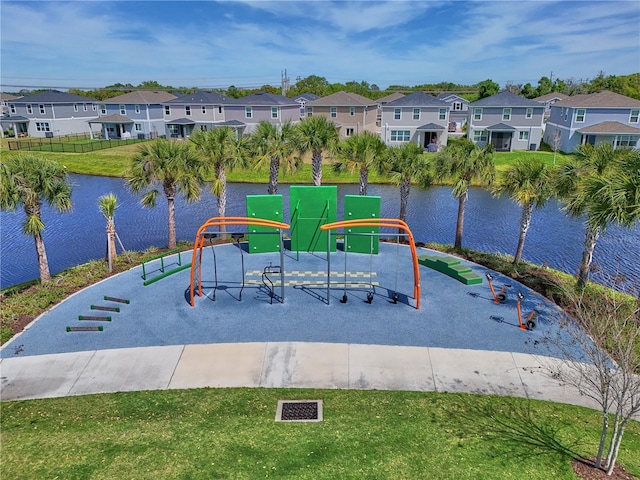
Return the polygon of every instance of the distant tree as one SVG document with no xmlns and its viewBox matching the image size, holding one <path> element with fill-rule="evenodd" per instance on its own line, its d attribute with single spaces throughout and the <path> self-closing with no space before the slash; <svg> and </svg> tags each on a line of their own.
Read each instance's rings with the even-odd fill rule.
<svg viewBox="0 0 640 480">
<path fill-rule="evenodd" d="M 201 188 L 204 182 L 205 165 L 196 152 L 189 143 L 180 141 L 172 141 L 165 139 L 158 139 L 154 141 L 141 144 L 132 159 L 129 171 L 128 185 L 134 193 L 139 193 L 148 188 L 156 185 L 160 185 L 167 200 L 168 210 L 168 249 L 176 248 L 175 197 L 180 192 L 188 203 L 200 200 Z M 154 188 L 146 192 L 142 197 L 142 206 L 147 207 L 154 207 L 160 190 Z"/>
<path fill-rule="evenodd" d="M 380 90 L 379 86 L 376 84 L 371 84 L 371 91 L 374 92 L 379 92 Z"/>
<path fill-rule="evenodd" d="M 365 81 L 358 82 L 354 81 L 349 81 L 344 86 L 344 91 L 351 93 L 355 93 L 365 97 L 369 97 L 371 93 L 371 89 L 369 84 Z"/>
<path fill-rule="evenodd" d="M 490 79 L 482 81 L 475 85 L 478 90 L 479 99 L 491 96 L 497 94 L 500 90 L 500 85 Z"/>
<path fill-rule="evenodd" d="M 297 80 L 290 90 L 288 96 L 290 97 L 306 93 L 311 93 L 321 97 L 329 94 L 329 87 L 330 85 L 326 78 L 315 75 L 312 75 L 305 78 Z"/>
<path fill-rule="evenodd" d="M 501 174 L 491 190 L 495 196 L 507 195 L 522 208 L 519 239 L 513 263 L 517 264 L 521 261 L 526 235 L 530 226 L 533 209 L 543 207 L 553 195 L 552 176 L 544 161 L 536 157 L 525 157 L 508 166 L 506 170 Z"/>
<path fill-rule="evenodd" d="M 233 98 L 241 98 L 243 95 L 241 91 L 236 87 L 232 85 L 227 88 L 226 93 L 227 96 Z"/>
<path fill-rule="evenodd" d="M 365 131 L 361 133 L 353 135 L 342 141 L 338 146 L 337 154 L 338 160 L 334 165 L 334 172 L 339 173 L 346 171 L 353 173 L 358 169 L 360 173 L 360 178 L 359 195 L 367 195 L 368 177 L 369 171 L 373 168 L 381 170 L 383 165 L 386 147 L 379 136 L 368 131 Z"/>
<path fill-rule="evenodd" d="M 548 77 L 544 76 L 538 81 L 538 85 L 536 89 L 536 97 L 542 96 L 552 92 L 553 90 L 553 83 Z"/>
<path fill-rule="evenodd" d="M 290 122 L 286 122 L 280 126 L 274 125 L 267 121 L 261 121 L 249 139 L 249 148 L 254 160 L 254 167 L 257 169 L 262 169 L 268 166 L 269 170 L 269 179 L 268 194 L 277 194 L 278 188 L 278 178 L 281 167 L 288 172 L 295 172 L 299 166 L 299 159 L 296 155 L 295 134 L 294 125 Z"/>
<path fill-rule="evenodd" d="M 553 91 L 561 93 L 567 94 L 568 85 L 567 84 L 564 80 L 557 78 L 554 82 Z"/>
<path fill-rule="evenodd" d="M 321 185 L 322 171 L 323 152 L 327 152 L 328 156 L 334 157 L 338 143 L 339 137 L 336 125 L 326 117 L 322 116 L 312 116 L 304 119 L 297 125 L 295 138 L 296 148 L 301 154 L 308 152 L 312 152 L 312 176 L 314 185 Z"/>
<path fill-rule="evenodd" d="M 529 82 L 522 86 L 521 95 L 525 97 L 526 98 L 535 98 L 536 94 L 536 93 L 531 84 Z"/>
<path fill-rule="evenodd" d="M 452 196 L 458 199 L 458 209 L 454 247 L 461 248 L 464 224 L 465 209 L 468 198 L 468 193 L 472 180 L 477 180 L 488 185 L 492 183 L 495 176 L 495 168 L 493 158 L 493 151 L 491 143 L 484 148 L 474 145 L 468 138 L 456 141 L 450 141 L 446 147 L 435 156 L 435 175 L 437 179 L 453 181 Z"/>
<path fill-rule="evenodd" d="M 0 209 L 8 211 L 15 211 L 21 204 L 26 215 L 23 225 L 23 234 L 33 236 L 37 256 L 39 272 L 41 282 L 49 282 L 51 278 L 44 241 L 42 236 L 45 226 L 42 220 L 42 204 L 46 203 L 55 208 L 60 212 L 65 212 L 71 210 L 71 187 L 67 180 L 66 169 L 55 161 L 33 154 L 26 154 L 4 159 L 0 165 Z"/>
<path fill-rule="evenodd" d="M 516 95 L 520 95 L 522 91 L 523 87 L 522 84 L 516 84 L 509 82 L 507 82 L 506 86 L 505 84 L 505 89 L 511 93 L 515 94 Z"/>
<path fill-rule="evenodd" d="M 148 80 L 140 83 L 136 88 L 140 89 L 151 90 L 169 90 L 174 88 L 170 86 L 166 86 L 166 87 L 162 85 L 158 82 L 153 80 Z"/>
<path fill-rule="evenodd" d="M 117 198 L 113 193 L 109 193 L 98 198 L 98 206 L 100 211 L 106 219 L 107 247 L 107 253 L 106 258 L 108 262 L 108 271 L 112 273 L 113 265 L 113 261 L 117 258 L 116 244 L 115 213 L 118 205 Z"/>
</svg>

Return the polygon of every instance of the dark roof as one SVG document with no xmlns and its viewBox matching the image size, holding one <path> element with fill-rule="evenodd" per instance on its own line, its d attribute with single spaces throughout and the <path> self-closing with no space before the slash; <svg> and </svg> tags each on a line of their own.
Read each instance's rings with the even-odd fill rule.
<svg viewBox="0 0 640 480">
<path fill-rule="evenodd" d="M 421 106 L 444 107 L 451 107 L 448 103 L 438 99 L 432 95 L 422 92 L 414 92 L 385 104 L 384 107 L 413 106 Z"/>
<path fill-rule="evenodd" d="M 229 120 L 231 121 L 227 121 L 216 123 L 215 122 L 214 127 L 224 126 L 235 127 L 244 127 L 247 125 L 246 124 L 238 120 Z"/>
<path fill-rule="evenodd" d="M 429 131 L 440 130 L 444 130 L 444 126 L 433 123 L 429 123 L 424 125 L 417 128 L 416 130 L 421 131 Z"/>
<path fill-rule="evenodd" d="M 160 91 L 138 90 L 121 95 L 106 99 L 103 103 L 134 104 L 159 104 L 176 98 L 176 95 L 164 91 Z"/>
<path fill-rule="evenodd" d="M 361 107 L 376 106 L 376 102 L 358 94 L 341 91 L 315 100 L 306 104 L 309 106 L 351 106 Z"/>
<path fill-rule="evenodd" d="M 613 121 L 605 121 L 586 127 L 576 130 L 581 133 L 589 133 L 612 134 L 629 134 L 636 135 L 640 134 L 640 129 L 619 122 Z"/>
<path fill-rule="evenodd" d="M 6 123 L 26 123 L 30 121 L 30 119 L 19 115 L 11 116 L 7 114 L 6 114 L 1 117 L 0 116 L 0 120 Z"/>
<path fill-rule="evenodd" d="M 534 100 L 542 102 L 546 102 L 555 99 L 559 100 L 563 100 L 569 98 L 569 96 L 565 94 L 557 92 L 552 92 L 535 98 Z"/>
<path fill-rule="evenodd" d="M 194 105 L 198 104 L 205 105 L 219 105 L 236 103 L 236 100 L 215 92 L 201 91 L 196 91 L 196 92 L 179 96 L 176 98 L 161 103 L 168 104 Z"/>
<path fill-rule="evenodd" d="M 470 103 L 468 100 L 458 95 L 457 94 L 444 92 L 438 95 L 437 98 L 441 100 L 446 101 L 450 103 L 454 101 L 460 101 L 464 103 Z"/>
<path fill-rule="evenodd" d="M 179 118 L 181 119 L 171 120 L 166 122 L 167 124 L 172 125 L 194 125 L 196 122 L 192 120 L 185 118 Z"/>
<path fill-rule="evenodd" d="M 544 107 L 543 103 L 532 100 L 526 98 L 512 93 L 506 90 L 503 91 L 489 97 L 484 98 L 470 104 L 470 107 Z"/>
<path fill-rule="evenodd" d="M 514 127 L 507 125 L 503 123 L 499 123 L 494 125 L 493 125 L 486 128 L 487 131 L 513 131 L 517 130 Z"/>
<path fill-rule="evenodd" d="M 106 116 L 95 118 L 88 121 L 90 123 L 100 123 L 104 124 L 107 123 L 135 123 L 131 119 L 119 114 L 115 114 Z"/>
<path fill-rule="evenodd" d="M 312 93 L 304 93 L 293 97 L 293 100 L 297 101 L 301 99 L 305 100 L 306 101 L 312 101 L 317 99 L 321 97 Z"/>
<path fill-rule="evenodd" d="M 97 101 L 90 98 L 55 90 L 47 90 L 31 95 L 27 95 L 20 98 L 16 99 L 16 103 L 76 103 L 80 102 L 87 103 L 97 103 Z"/>
<path fill-rule="evenodd" d="M 235 103 L 247 106 L 262 106 L 289 105 L 299 107 L 299 104 L 293 99 L 281 95 L 264 92 L 256 92 L 256 93 L 237 99 Z"/>
</svg>

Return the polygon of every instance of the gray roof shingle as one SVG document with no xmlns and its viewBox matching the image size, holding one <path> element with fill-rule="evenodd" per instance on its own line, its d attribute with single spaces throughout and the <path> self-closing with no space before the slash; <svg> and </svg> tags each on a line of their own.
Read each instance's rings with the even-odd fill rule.
<svg viewBox="0 0 640 480">
<path fill-rule="evenodd" d="M 384 107 L 398 107 L 402 106 L 415 107 L 419 107 L 423 106 L 430 107 L 445 107 L 449 108 L 450 104 L 431 95 L 423 92 L 414 92 L 385 104 Z"/>
<path fill-rule="evenodd" d="M 85 103 L 98 103 L 96 100 L 78 95 L 54 90 L 48 90 L 40 92 L 31 95 L 27 95 L 16 99 L 16 103 L 76 103 L 80 102 Z"/>
<path fill-rule="evenodd" d="M 491 96 L 483 98 L 470 104 L 470 107 L 544 107 L 544 104 L 540 102 L 528 99 L 512 93 L 506 90 L 503 91 Z"/>
<path fill-rule="evenodd" d="M 223 105 L 236 103 L 236 100 L 215 92 L 201 91 L 197 91 L 193 93 L 181 95 L 173 99 L 162 102 L 163 104 L 194 105 Z"/>
</svg>

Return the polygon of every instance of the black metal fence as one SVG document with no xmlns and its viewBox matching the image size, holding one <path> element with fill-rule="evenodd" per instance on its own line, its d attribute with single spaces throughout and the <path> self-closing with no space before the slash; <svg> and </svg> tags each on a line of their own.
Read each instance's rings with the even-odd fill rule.
<svg viewBox="0 0 640 480">
<path fill-rule="evenodd" d="M 140 135 L 136 138 L 120 139 L 107 139 L 97 138 L 91 139 L 88 134 L 81 134 L 77 135 L 73 135 L 43 138 L 35 138 L 31 137 L 9 140 L 7 142 L 9 150 L 43 151 L 50 152 L 83 153 L 126 145 L 139 143 L 150 140 L 144 135 Z"/>
</svg>

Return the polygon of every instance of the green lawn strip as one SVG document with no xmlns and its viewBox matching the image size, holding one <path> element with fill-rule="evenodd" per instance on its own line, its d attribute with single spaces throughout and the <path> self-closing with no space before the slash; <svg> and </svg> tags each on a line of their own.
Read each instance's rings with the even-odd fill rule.
<svg viewBox="0 0 640 480">
<path fill-rule="evenodd" d="M 389 478 L 524 479 L 573 479 L 569 460 L 575 455 L 591 455 L 597 446 L 599 422 L 597 412 L 583 408 L 537 401 L 479 395 L 343 390 L 225 389 L 202 389 L 194 390 L 122 393 L 3 403 L 1 417 L 3 472 L 8 478 L 127 479 L 255 478 L 270 477 L 309 479 Z M 323 399 L 324 421 L 316 423 L 278 423 L 274 421 L 277 399 Z M 640 474 L 640 424 L 632 421 L 626 430 L 620 461 L 631 473 Z"/>
</svg>

